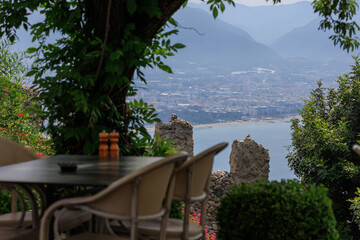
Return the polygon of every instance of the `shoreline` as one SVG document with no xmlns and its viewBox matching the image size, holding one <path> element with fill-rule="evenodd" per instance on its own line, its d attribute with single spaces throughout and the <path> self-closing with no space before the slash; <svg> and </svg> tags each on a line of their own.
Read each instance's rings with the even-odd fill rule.
<svg viewBox="0 0 360 240">
<path fill-rule="evenodd" d="M 211 127 L 222 126 L 241 125 L 255 124 L 262 123 L 266 123 L 285 122 L 291 122 L 289 121 L 296 118 L 299 119 L 300 117 L 299 115 L 295 115 L 293 116 L 289 116 L 281 118 L 262 119 L 252 118 L 248 120 L 241 120 L 228 122 L 218 123 L 201 124 L 193 125 L 193 128 L 202 128 Z"/>
<path fill-rule="evenodd" d="M 276 118 L 267 118 L 261 119 L 255 118 L 251 118 L 248 120 L 243 120 L 233 121 L 218 123 L 198 124 L 192 125 L 194 129 L 195 128 L 204 128 L 220 126 L 242 125 L 255 124 L 262 123 L 266 123 L 285 122 L 290 122 L 291 119 L 299 119 L 301 118 L 300 115 L 294 115 L 292 116 L 288 116 Z M 149 131 L 155 131 L 155 126 L 150 126 L 152 127 L 147 127 L 145 128 Z"/>
</svg>

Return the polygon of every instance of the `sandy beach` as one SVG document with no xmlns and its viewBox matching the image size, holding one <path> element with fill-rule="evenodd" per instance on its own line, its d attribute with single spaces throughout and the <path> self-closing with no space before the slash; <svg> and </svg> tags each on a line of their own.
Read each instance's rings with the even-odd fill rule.
<svg viewBox="0 0 360 240">
<path fill-rule="evenodd" d="M 247 120 L 240 120 L 236 121 L 219 123 L 199 124 L 195 124 L 194 123 L 193 128 L 202 128 L 229 125 L 240 125 L 251 124 L 264 123 L 269 122 L 267 123 L 276 122 L 288 122 L 292 119 L 298 119 L 302 118 L 298 115 L 291 115 L 293 116 L 288 116 L 276 118 L 260 118 L 262 119 L 256 118 L 250 118 Z M 147 127 L 147 130 L 150 131 L 154 131 L 155 127 L 153 126 L 149 127 Z"/>
</svg>

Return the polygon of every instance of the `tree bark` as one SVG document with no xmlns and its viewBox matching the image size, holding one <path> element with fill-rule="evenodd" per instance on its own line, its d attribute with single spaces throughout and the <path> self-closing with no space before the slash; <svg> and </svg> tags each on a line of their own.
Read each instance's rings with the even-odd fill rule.
<svg viewBox="0 0 360 240">
<path fill-rule="evenodd" d="M 161 12 L 161 17 L 152 17 L 145 11 L 139 9 L 153 3 L 148 0 L 136 0 L 137 9 L 132 16 L 127 9 L 127 1 L 121 0 L 111 0 L 110 10 L 109 29 L 108 33 L 106 33 L 109 0 L 85 0 L 85 14 L 86 24 L 84 29 L 87 36 L 91 36 L 91 32 L 97 37 L 105 41 L 105 36 L 107 37 L 106 46 L 115 46 L 121 42 L 124 37 L 125 27 L 130 23 L 134 24 L 135 28 L 132 34 L 144 41 L 150 42 L 156 35 L 172 15 L 181 7 L 185 0 L 158 0 L 157 5 Z M 129 114 L 126 104 L 126 98 L 129 88 L 128 83 L 121 86 L 112 88 L 106 93 L 111 99 L 116 106 L 121 115 L 125 117 Z M 110 129 L 115 129 L 120 132 L 120 140 L 119 144 L 130 144 L 130 140 L 127 134 L 127 129 L 121 129 L 112 122 L 106 121 L 104 117 L 100 122 Z M 124 71 L 119 78 L 119 82 L 124 75 L 127 79 L 132 80 L 134 76 L 135 66 L 125 66 Z M 74 154 L 78 154 L 82 152 L 83 143 L 78 142 L 72 146 L 74 147 L 69 151 Z M 89 121 L 84 117 L 79 116 L 79 121 L 84 123 Z M 99 75 L 99 78 L 95 80 L 100 82 L 104 81 L 104 76 Z M 99 66 L 89 66 L 89 69 L 97 69 Z M 91 91 L 97 91 L 97 82 Z M 146 49 L 140 49 L 141 53 Z"/>
<path fill-rule="evenodd" d="M 135 12 L 132 16 L 127 10 L 125 1 L 113 0 L 111 4 L 110 23 L 110 28 L 109 39 L 118 40 L 122 38 L 123 30 L 127 23 L 134 23 L 136 27 L 135 34 L 143 39 L 153 39 L 159 30 L 176 11 L 184 4 L 185 0 L 158 0 L 158 7 L 162 13 L 162 17 L 151 17 L 145 12 Z M 104 39 L 107 13 L 107 8 L 109 0 L 85 0 L 85 14 L 88 20 L 88 29 L 94 29 L 97 37 Z M 148 0 L 143 0 L 141 1 L 136 1 L 138 6 L 145 5 Z"/>
</svg>

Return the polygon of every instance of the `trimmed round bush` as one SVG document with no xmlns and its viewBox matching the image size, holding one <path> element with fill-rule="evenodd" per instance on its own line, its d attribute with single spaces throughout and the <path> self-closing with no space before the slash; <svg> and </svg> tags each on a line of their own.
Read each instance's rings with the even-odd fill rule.
<svg viewBox="0 0 360 240">
<path fill-rule="evenodd" d="M 218 208 L 216 217 L 219 229 L 217 235 L 218 239 L 227 240 L 235 239 L 238 240 L 253 240 L 306 239 L 338 239 L 339 237 L 336 227 L 336 221 L 332 210 L 331 201 L 327 196 L 327 189 L 323 187 L 317 187 L 314 185 L 304 185 L 296 180 L 283 180 L 280 182 L 274 181 L 270 182 L 266 181 L 262 181 L 251 184 L 234 185 L 227 193 L 222 200 Z"/>
</svg>

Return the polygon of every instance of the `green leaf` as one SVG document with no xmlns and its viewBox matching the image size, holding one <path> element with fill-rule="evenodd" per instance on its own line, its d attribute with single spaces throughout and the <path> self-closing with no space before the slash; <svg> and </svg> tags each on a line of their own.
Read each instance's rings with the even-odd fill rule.
<svg viewBox="0 0 360 240">
<path fill-rule="evenodd" d="M 168 73 L 173 73 L 171 68 L 168 66 L 163 64 L 159 64 L 158 67 L 162 70 Z"/>
<path fill-rule="evenodd" d="M 36 52 L 37 50 L 37 48 L 30 47 L 32 48 L 29 48 L 25 51 L 30 54 L 31 54 Z"/>
<path fill-rule="evenodd" d="M 110 54 L 110 60 L 114 61 L 115 60 L 119 60 L 121 56 L 125 55 L 124 54 L 122 50 L 119 49 L 115 51 Z"/>
<path fill-rule="evenodd" d="M 168 21 L 170 24 L 176 27 L 178 26 L 175 20 L 173 19 L 175 18 L 170 17 Z"/>
<path fill-rule="evenodd" d="M 185 45 L 180 43 L 177 43 L 173 45 L 173 48 L 180 49 L 185 48 Z"/>
<path fill-rule="evenodd" d="M 221 12 L 224 12 L 225 8 L 225 6 L 223 2 L 221 2 L 220 6 Z"/>
<path fill-rule="evenodd" d="M 215 7 L 214 6 L 212 13 L 214 18 L 217 18 L 218 14 L 218 9 Z"/>
<path fill-rule="evenodd" d="M 23 23 L 23 26 L 26 31 L 28 31 L 28 25 L 25 23 Z"/>
<path fill-rule="evenodd" d="M 137 5 L 135 0 L 127 0 L 127 11 L 131 14 L 129 15 L 133 15 L 137 9 Z"/>
</svg>

